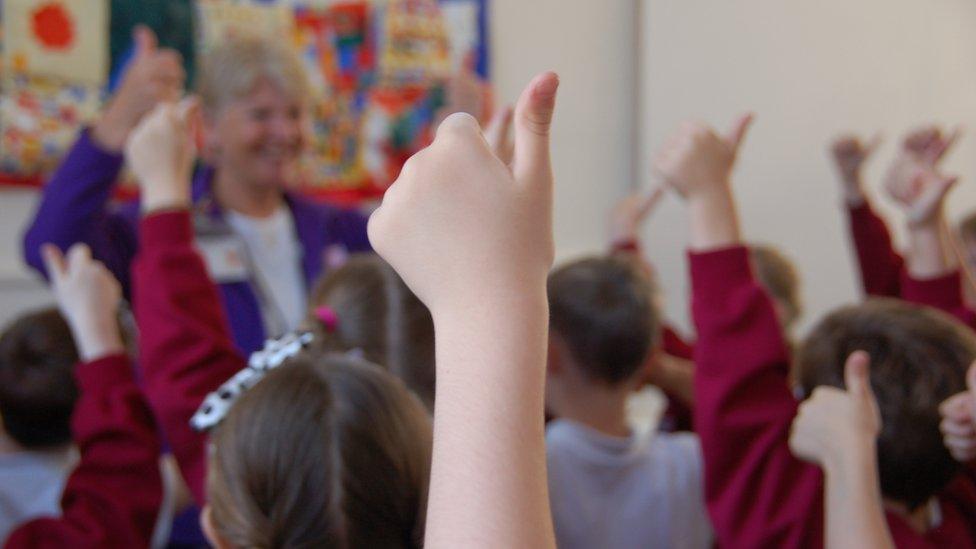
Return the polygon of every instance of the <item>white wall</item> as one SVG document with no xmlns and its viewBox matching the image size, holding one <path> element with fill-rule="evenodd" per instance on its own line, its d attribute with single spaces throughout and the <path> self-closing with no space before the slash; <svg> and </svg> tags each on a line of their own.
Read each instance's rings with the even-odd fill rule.
<svg viewBox="0 0 976 549">
<path fill-rule="evenodd" d="M 33 213 L 34 205 L 38 195 L 36 191 L 28 190 L 2 190 L 0 194 L 0 328 L 23 311 L 53 304 L 53 300 L 50 296 L 45 285 L 21 263 L 21 236 L 29 217 Z"/>
<path fill-rule="evenodd" d="M 971 130 L 945 165 L 965 177 L 951 198 L 950 211 L 954 216 L 976 206 L 976 63 L 976 5 L 967 0 L 820 0 L 816 2 L 783 2 L 779 0 L 740 0 L 733 2 L 690 0 L 641 0 L 641 32 L 641 173 L 648 174 L 653 154 L 682 119 L 699 118 L 724 129 L 738 112 L 753 110 L 759 115 L 743 150 L 735 181 L 747 238 L 779 245 L 795 259 L 804 277 L 808 324 L 825 311 L 859 295 L 847 244 L 846 221 L 839 207 L 838 189 L 825 146 L 835 133 L 850 129 L 866 135 L 881 130 L 887 142 L 867 170 L 868 181 L 877 183 L 894 151 L 899 134 L 912 125 L 929 120 L 967 125 Z M 670 315 L 682 322 L 687 322 L 686 222 L 683 209 L 673 197 L 668 199 L 651 223 L 646 235 L 652 257 L 659 267 L 668 296 Z"/>
</svg>

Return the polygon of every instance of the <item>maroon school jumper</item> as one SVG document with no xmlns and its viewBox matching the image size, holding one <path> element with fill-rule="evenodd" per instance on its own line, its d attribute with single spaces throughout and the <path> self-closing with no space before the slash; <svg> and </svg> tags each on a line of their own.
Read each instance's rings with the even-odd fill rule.
<svg viewBox="0 0 976 549">
<path fill-rule="evenodd" d="M 820 468 L 797 460 L 788 449 L 788 436 L 798 405 L 789 388 L 789 354 L 772 303 L 754 278 L 744 246 L 710 252 L 689 254 L 693 292 L 692 309 L 697 331 L 695 385 L 696 397 L 695 426 L 702 443 L 705 468 L 706 503 L 721 547 L 822 547 L 824 522 L 823 499 L 823 477 Z M 943 520 L 939 527 L 919 536 L 898 516 L 887 514 L 888 523 L 898 548 L 976 547 L 976 474 L 968 468 L 939 497 Z"/>
<path fill-rule="evenodd" d="M 191 430 L 189 421 L 205 397 L 245 366 L 245 361 L 234 345 L 217 289 L 208 276 L 204 263 L 194 247 L 190 214 L 186 211 L 170 211 L 146 216 L 140 223 L 140 250 L 133 267 L 133 289 L 134 309 L 140 336 L 140 364 L 143 370 L 145 393 L 196 502 L 201 505 L 206 502 L 205 489 L 208 436 Z"/>
<path fill-rule="evenodd" d="M 72 435 L 80 453 L 80 461 L 67 480 L 61 502 L 62 517 L 35 519 L 20 526 L 11 533 L 5 544 L 5 548 L 137 548 L 149 545 L 162 501 L 163 490 L 158 461 L 160 446 L 152 416 L 134 380 L 129 360 L 124 355 L 114 355 L 78 365 L 75 370 L 79 391 L 79 398 L 72 416 Z"/>
<path fill-rule="evenodd" d="M 885 297 L 901 297 L 901 283 L 904 270 L 904 259 L 894 249 L 888 229 L 883 219 L 876 214 L 867 201 L 860 206 L 849 208 L 849 224 L 859 268 L 863 290 L 867 295 Z"/>
</svg>

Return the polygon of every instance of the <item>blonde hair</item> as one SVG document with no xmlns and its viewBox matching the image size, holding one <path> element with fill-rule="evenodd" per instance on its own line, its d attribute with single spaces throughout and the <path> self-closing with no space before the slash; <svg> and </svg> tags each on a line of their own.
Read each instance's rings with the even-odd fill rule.
<svg viewBox="0 0 976 549">
<path fill-rule="evenodd" d="M 783 306 L 785 318 L 781 319 L 786 328 L 790 327 L 802 316 L 803 310 L 800 292 L 800 277 L 794 263 L 775 247 L 763 244 L 754 244 L 749 247 L 751 258 L 759 283 L 765 288 L 769 295 Z"/>
<path fill-rule="evenodd" d="M 303 64 L 294 51 L 281 43 L 250 35 L 238 35 L 218 44 L 203 57 L 198 78 L 197 90 L 205 110 L 212 114 L 218 113 L 226 105 L 247 95 L 263 80 L 269 81 L 291 98 L 304 102 L 310 96 L 310 86 Z"/>
</svg>

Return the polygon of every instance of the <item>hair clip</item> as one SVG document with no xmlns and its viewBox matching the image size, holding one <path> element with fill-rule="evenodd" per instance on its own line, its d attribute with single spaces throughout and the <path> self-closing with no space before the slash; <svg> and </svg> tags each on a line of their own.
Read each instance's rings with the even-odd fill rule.
<svg viewBox="0 0 976 549">
<path fill-rule="evenodd" d="M 338 316 L 333 309 L 325 305 L 316 307 L 315 312 L 315 317 L 323 326 L 327 332 L 331 333 L 335 332 L 338 326 Z"/>
<path fill-rule="evenodd" d="M 219 424 L 226 416 L 233 404 L 249 389 L 259 382 L 271 370 L 279 366 L 286 360 L 294 356 L 307 347 L 313 340 L 313 335 L 309 332 L 287 334 L 278 339 L 267 340 L 263 349 L 251 354 L 247 366 L 232 377 L 215 391 L 208 394 L 190 421 L 191 427 L 197 431 L 206 431 Z"/>
</svg>

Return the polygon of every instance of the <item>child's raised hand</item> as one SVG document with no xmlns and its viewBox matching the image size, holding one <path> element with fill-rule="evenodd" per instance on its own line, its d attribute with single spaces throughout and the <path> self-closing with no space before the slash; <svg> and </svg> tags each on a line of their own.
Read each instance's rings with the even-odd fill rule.
<svg viewBox="0 0 976 549">
<path fill-rule="evenodd" d="M 936 124 L 916 129 L 906 135 L 903 141 L 903 149 L 925 163 L 935 165 L 941 161 L 962 135 L 961 128 L 956 128 L 949 133 L 945 133 Z"/>
<path fill-rule="evenodd" d="M 42 248 L 43 258 L 59 308 L 71 327 L 82 359 L 88 361 L 122 350 L 122 343 L 116 316 L 122 295 L 120 285 L 104 265 L 92 258 L 91 251 L 87 244 L 79 243 L 71 247 L 65 257 L 55 245 L 47 244 Z"/>
<path fill-rule="evenodd" d="M 196 98 L 188 98 L 178 103 L 167 102 L 158 104 L 129 135 L 125 150 L 127 162 L 139 182 L 144 211 L 152 211 L 169 208 L 187 207 L 190 202 L 189 179 L 195 155 L 192 133 L 199 107 Z"/>
<path fill-rule="evenodd" d="M 642 190 L 634 192 L 621 200 L 615 205 L 611 213 L 610 222 L 610 231 L 611 243 L 629 242 L 638 240 L 638 233 L 641 227 L 660 201 L 664 193 L 664 187 L 656 186 L 649 190 Z"/>
<path fill-rule="evenodd" d="M 685 123 L 669 140 L 658 155 L 654 164 L 655 169 L 674 190 L 684 197 L 689 199 L 696 195 L 727 186 L 742 142 L 753 119 L 752 113 L 738 117 L 728 135 L 720 136 L 707 125 L 696 122 Z"/>
<path fill-rule="evenodd" d="M 877 403 L 870 384 L 869 371 L 870 357 L 865 351 L 856 351 L 849 356 L 845 365 L 845 378 L 846 390 L 829 387 L 818 387 L 809 399 L 802 403 L 793 424 L 789 445 L 793 454 L 802 459 L 824 466 L 845 456 L 852 448 L 862 448 L 868 443 L 872 449 L 881 428 L 881 418 Z"/>
<path fill-rule="evenodd" d="M 855 206 L 865 202 L 861 180 L 861 171 L 865 162 L 877 149 L 882 141 L 880 135 L 876 135 L 870 142 L 863 142 L 855 135 L 842 135 L 834 140 L 831 145 L 831 152 L 837 169 L 842 181 L 845 199 L 849 205 Z"/>
<path fill-rule="evenodd" d="M 175 50 L 158 48 L 156 35 L 148 27 L 138 26 L 133 33 L 134 45 L 133 58 L 127 67 L 120 86 L 108 104 L 103 114 L 93 129 L 97 142 L 110 149 L 121 151 L 131 130 L 136 127 L 140 120 L 161 101 L 177 101 L 182 94 L 185 78 L 181 55 Z"/>
<path fill-rule="evenodd" d="M 970 367 L 967 377 L 968 390 L 951 397 L 941 404 L 940 411 L 942 418 L 940 425 L 946 447 L 957 461 L 965 463 L 976 459 L 976 362 Z"/>
<path fill-rule="evenodd" d="M 904 210 L 909 226 L 924 225 L 936 221 L 942 213 L 945 197 L 958 180 L 957 177 L 943 175 L 937 172 L 933 164 L 911 152 L 906 150 L 897 157 L 888 171 L 884 182 L 885 190 Z"/>
<path fill-rule="evenodd" d="M 507 166 L 494 155 L 473 116 L 454 113 L 443 121 L 432 144 L 409 159 L 397 179 L 387 191 L 379 208 L 372 214 L 368 226 L 369 239 L 376 251 L 393 266 L 410 288 L 436 315 L 444 306 L 471 312 L 471 305 L 481 306 L 498 296 L 517 297 L 523 288 L 543 287 L 554 256 L 551 216 L 553 179 L 549 151 L 549 131 L 559 79 L 553 72 L 538 75 L 523 91 L 514 113 L 515 145 L 512 166 Z"/>
</svg>

